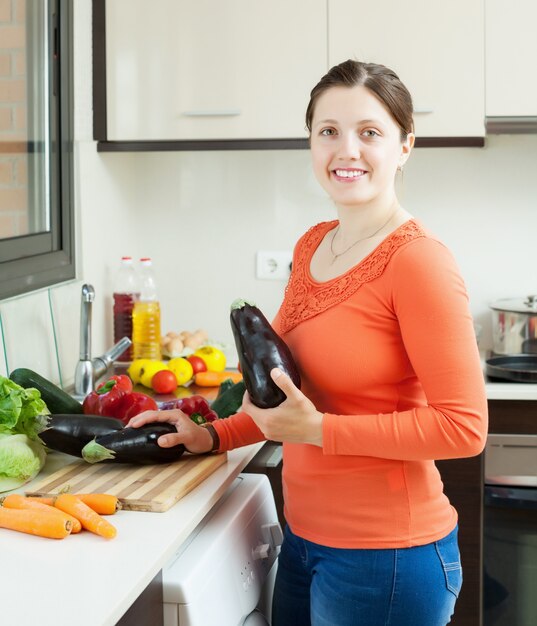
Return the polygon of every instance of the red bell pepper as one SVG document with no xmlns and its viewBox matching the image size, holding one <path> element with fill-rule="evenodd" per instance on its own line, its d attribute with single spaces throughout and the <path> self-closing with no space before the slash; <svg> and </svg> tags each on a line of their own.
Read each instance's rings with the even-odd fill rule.
<svg viewBox="0 0 537 626">
<path fill-rule="evenodd" d="M 191 418 L 192 421 L 199 425 L 217 420 L 218 416 L 215 411 L 212 410 L 208 402 L 203 396 L 197 395 L 193 395 L 184 398 L 180 398 L 162 403 L 159 408 L 162 410 L 179 409 Z"/>
<path fill-rule="evenodd" d="M 102 383 L 83 400 L 83 412 L 87 414 L 111 417 L 117 417 L 116 412 L 122 398 L 132 392 L 132 383 L 129 377 L 125 375 L 111 376 L 108 380 Z"/>
<path fill-rule="evenodd" d="M 158 410 L 157 404 L 153 398 L 142 393 L 137 392 L 133 392 L 122 397 L 119 404 L 116 409 L 115 417 L 127 424 L 130 419 L 142 412 L 150 410 Z"/>
</svg>

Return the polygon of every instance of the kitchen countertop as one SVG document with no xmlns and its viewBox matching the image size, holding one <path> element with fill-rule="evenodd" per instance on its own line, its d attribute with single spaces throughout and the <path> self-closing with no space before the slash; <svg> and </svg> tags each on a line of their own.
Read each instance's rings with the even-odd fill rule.
<svg viewBox="0 0 537 626">
<path fill-rule="evenodd" d="M 265 443 L 261 442 L 228 452 L 228 461 L 165 513 L 129 511 L 119 511 L 110 519 L 117 528 L 117 538 L 108 541 L 87 531 L 61 540 L 55 540 L 9 531 L 0 532 L 0 551 L 3 575 L 1 593 L 2 623 L 29 626 L 35 624 L 65 626 L 112 626 L 118 621 L 225 492 L 229 486 Z M 36 482 L 73 461 L 74 457 L 58 453 L 51 453 Z M 28 483 L 20 492 L 31 489 L 33 483 Z"/>
<path fill-rule="evenodd" d="M 489 400 L 537 400 L 537 383 L 523 383 L 504 381 L 497 379 L 490 379 L 486 374 L 486 359 L 489 353 L 482 350 L 481 355 L 481 361 L 484 374 L 487 398 Z"/>
</svg>

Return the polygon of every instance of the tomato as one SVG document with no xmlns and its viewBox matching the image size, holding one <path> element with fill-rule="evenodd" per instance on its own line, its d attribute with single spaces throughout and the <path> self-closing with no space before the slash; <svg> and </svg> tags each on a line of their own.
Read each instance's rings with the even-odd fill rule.
<svg viewBox="0 0 537 626">
<path fill-rule="evenodd" d="M 202 358 L 206 365 L 208 371 L 219 372 L 224 370 L 226 366 L 226 358 L 224 353 L 218 348 L 211 346 L 204 346 L 195 351 L 194 355 Z"/>
<path fill-rule="evenodd" d="M 207 371 L 207 367 L 205 361 L 199 356 L 194 355 L 190 355 L 187 359 L 192 366 L 194 374 L 200 372 Z"/>
<path fill-rule="evenodd" d="M 183 357 L 177 357 L 172 359 L 168 363 L 168 367 L 176 376 L 178 385 L 183 385 L 191 380 L 193 376 L 193 367 L 187 359 Z"/>
<path fill-rule="evenodd" d="M 178 385 L 177 378 L 173 372 L 167 369 L 159 371 L 152 376 L 151 385 L 153 390 L 157 393 L 162 394 L 166 394 L 171 393 L 175 391 Z"/>
</svg>

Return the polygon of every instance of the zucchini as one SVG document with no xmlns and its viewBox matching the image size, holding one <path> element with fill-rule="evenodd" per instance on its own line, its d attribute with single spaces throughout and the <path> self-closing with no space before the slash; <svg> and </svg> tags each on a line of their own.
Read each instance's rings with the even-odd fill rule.
<svg viewBox="0 0 537 626">
<path fill-rule="evenodd" d="M 88 443 L 82 450 L 82 456 L 88 463 L 95 463 L 104 461 L 124 463 L 146 464 L 161 463 L 170 463 L 180 458 L 186 449 L 182 443 L 170 448 L 160 447 L 157 442 L 158 438 L 163 435 L 177 432 L 174 425 L 164 422 L 152 422 L 137 428 L 130 427 L 97 437 Z"/>
<path fill-rule="evenodd" d="M 219 387 L 217 395 L 218 399 L 223 393 L 232 388 L 235 384 L 232 378 L 225 378 L 227 379 L 223 380 Z"/>
<path fill-rule="evenodd" d="M 282 403 L 286 397 L 282 390 L 274 383 L 270 376 L 270 371 L 277 367 L 291 378 L 294 384 L 299 388 L 301 383 L 299 373 L 289 348 L 283 340 L 274 330 L 269 322 L 263 314 L 254 304 L 239 299 L 232 302 L 230 319 L 244 382 L 253 404 L 261 408 L 273 408 Z"/>
<path fill-rule="evenodd" d="M 26 389 L 30 388 L 34 388 L 38 390 L 50 413 L 55 414 L 83 414 L 82 404 L 73 398 L 59 387 L 37 373 L 27 368 L 19 368 L 12 371 L 10 375 L 10 379 Z"/>
<path fill-rule="evenodd" d="M 114 418 L 91 415 L 69 414 L 54 414 L 47 416 L 47 423 L 44 430 L 39 433 L 39 437 L 47 448 L 75 456 L 82 457 L 82 448 L 94 438 L 112 432 L 120 430 L 125 426 L 121 420 Z"/>
<path fill-rule="evenodd" d="M 223 392 L 219 392 L 216 399 L 211 404 L 211 409 L 215 411 L 220 419 L 226 418 L 237 412 L 241 405 L 246 387 L 243 380 L 231 385 L 231 387 L 228 386 Z M 225 384 L 222 383 L 221 388 Z"/>
</svg>

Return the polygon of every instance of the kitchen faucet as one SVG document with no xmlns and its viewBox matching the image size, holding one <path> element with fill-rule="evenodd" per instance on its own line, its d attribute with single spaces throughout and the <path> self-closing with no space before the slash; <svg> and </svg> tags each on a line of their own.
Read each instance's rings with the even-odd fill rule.
<svg viewBox="0 0 537 626">
<path fill-rule="evenodd" d="M 75 370 L 74 389 L 74 394 L 77 399 L 81 400 L 93 390 L 94 383 L 109 370 L 113 363 L 132 343 L 128 337 L 123 337 L 110 349 L 99 357 L 91 358 L 91 341 L 92 307 L 95 297 L 95 291 L 92 285 L 84 284 L 82 288 L 80 334 L 80 356 Z"/>
</svg>

